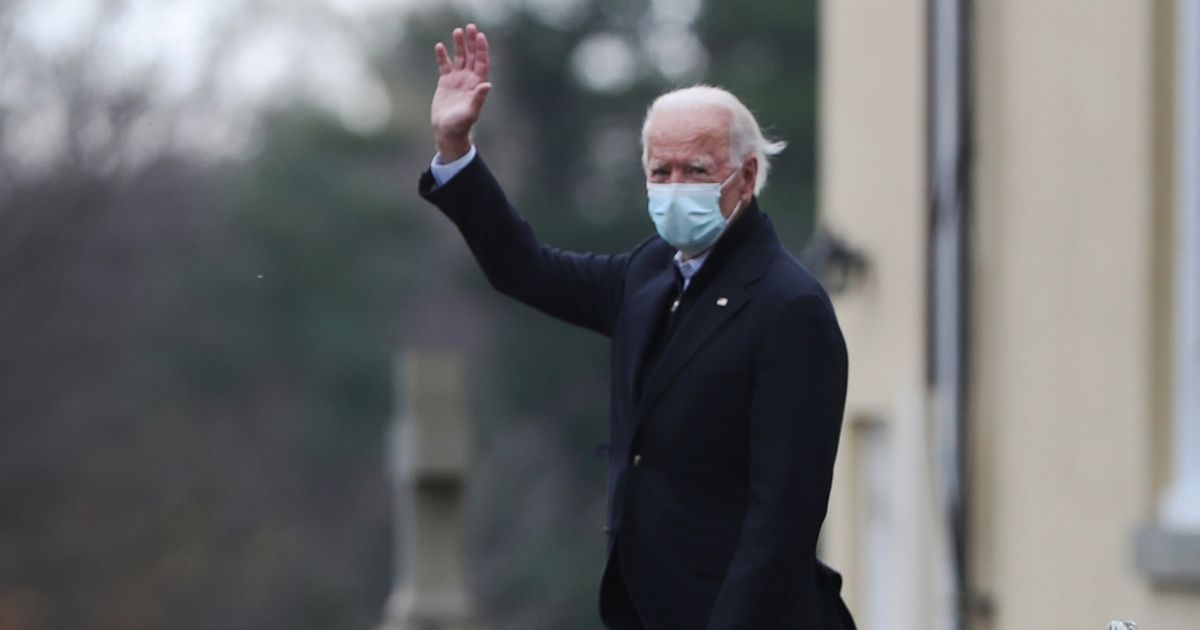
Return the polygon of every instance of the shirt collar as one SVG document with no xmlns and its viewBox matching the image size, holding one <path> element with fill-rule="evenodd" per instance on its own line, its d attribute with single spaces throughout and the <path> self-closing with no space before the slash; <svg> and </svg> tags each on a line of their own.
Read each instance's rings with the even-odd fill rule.
<svg viewBox="0 0 1200 630">
<path fill-rule="evenodd" d="M 711 253 L 711 248 L 696 256 L 684 260 L 682 252 L 676 252 L 673 260 L 683 280 L 683 288 L 686 290 L 691 280 L 700 269 Z"/>
</svg>

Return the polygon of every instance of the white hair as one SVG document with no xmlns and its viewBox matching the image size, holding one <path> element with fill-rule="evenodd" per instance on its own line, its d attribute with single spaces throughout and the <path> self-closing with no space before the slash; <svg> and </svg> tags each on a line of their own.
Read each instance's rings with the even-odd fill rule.
<svg viewBox="0 0 1200 630">
<path fill-rule="evenodd" d="M 647 145 L 651 119 L 655 113 L 666 110 L 721 108 L 731 113 L 730 132 L 730 160 L 737 165 L 752 155 L 756 157 L 758 166 L 755 190 L 756 195 L 765 187 L 770 168 L 769 157 L 779 154 L 787 146 L 785 141 L 772 141 L 765 137 L 756 119 L 750 111 L 736 96 L 724 89 L 707 85 L 696 85 L 667 92 L 655 99 L 648 109 L 643 124 L 641 141 L 643 167 L 648 163 L 648 149 Z"/>
</svg>

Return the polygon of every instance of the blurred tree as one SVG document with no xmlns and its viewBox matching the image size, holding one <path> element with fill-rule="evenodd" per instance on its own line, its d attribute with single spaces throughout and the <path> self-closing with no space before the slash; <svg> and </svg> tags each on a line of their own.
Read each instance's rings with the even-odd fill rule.
<svg viewBox="0 0 1200 630">
<path fill-rule="evenodd" d="M 404 198 L 393 181 L 402 136 L 396 128 L 363 139 L 321 113 L 296 106 L 267 117 L 259 152 L 238 160 L 202 154 L 178 135 L 190 123 L 184 106 L 154 100 L 152 78 L 100 83 L 104 63 L 93 40 L 51 55 L 20 38 L 4 39 L 0 104 L 0 492 L 0 619 L 18 605 L 32 628 L 364 627 L 376 621 L 390 575 L 388 504 L 379 437 L 390 408 L 390 362 L 408 255 L 421 256 L 421 231 L 405 221 Z M 0 6 L 0 31 L 13 33 L 12 15 L 29 4 Z"/>
</svg>

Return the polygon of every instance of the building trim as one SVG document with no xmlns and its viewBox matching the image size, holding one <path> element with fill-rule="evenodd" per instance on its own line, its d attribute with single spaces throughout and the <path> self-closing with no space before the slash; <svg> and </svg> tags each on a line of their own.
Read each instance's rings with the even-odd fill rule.
<svg viewBox="0 0 1200 630">
<path fill-rule="evenodd" d="M 969 306 L 971 166 L 970 0 L 933 0 L 930 5 L 929 96 L 929 186 L 930 190 L 928 326 L 927 336 L 935 469 L 949 533 L 953 607 L 949 627 L 964 630 L 970 625 L 970 589 L 967 553 L 969 547 L 967 521 L 969 480 L 967 465 L 968 424 Z"/>
<path fill-rule="evenodd" d="M 1171 479 L 1160 506 L 1160 524 L 1168 528 L 1200 535 L 1200 0 L 1177 0 L 1176 75 L 1176 168 L 1175 233 L 1176 237 L 1174 281 L 1174 363 L 1172 428 Z"/>
<path fill-rule="evenodd" d="M 1140 529 L 1135 540 L 1135 564 L 1139 571 L 1148 577 L 1153 585 L 1158 588 L 1176 590 L 1200 590 L 1200 535 L 1176 532 L 1168 528 L 1152 526 Z"/>
</svg>

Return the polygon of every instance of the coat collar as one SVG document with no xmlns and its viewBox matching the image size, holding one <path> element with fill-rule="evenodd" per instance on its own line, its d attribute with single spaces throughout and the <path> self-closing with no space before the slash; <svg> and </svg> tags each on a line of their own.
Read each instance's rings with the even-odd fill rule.
<svg viewBox="0 0 1200 630">
<path fill-rule="evenodd" d="M 733 222 L 711 250 L 707 259 L 692 281 L 705 283 L 719 276 L 722 280 L 748 284 L 760 277 L 779 243 L 769 219 L 760 209 L 756 198 L 752 198 L 751 202 Z"/>
<path fill-rule="evenodd" d="M 688 288 L 695 300 L 649 373 L 643 375 L 642 395 L 635 407 L 639 425 L 668 387 L 702 346 L 749 303 L 752 294 L 747 288 L 762 276 L 780 244 L 770 220 L 759 208 L 754 199 L 741 216 L 737 218 L 714 247 L 711 254 Z M 634 392 L 636 373 L 642 364 L 659 313 L 675 290 L 673 260 L 667 259 L 659 271 L 634 294 L 632 339 L 634 352 L 627 373 L 627 392 Z"/>
</svg>

